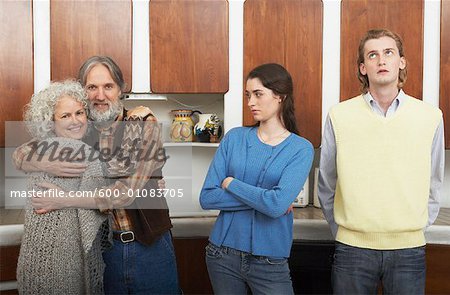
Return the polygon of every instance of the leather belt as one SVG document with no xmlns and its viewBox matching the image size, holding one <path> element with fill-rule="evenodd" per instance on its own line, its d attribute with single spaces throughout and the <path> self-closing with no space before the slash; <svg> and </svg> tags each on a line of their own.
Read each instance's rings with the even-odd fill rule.
<svg viewBox="0 0 450 295">
<path fill-rule="evenodd" d="M 135 240 L 135 236 L 133 231 L 125 231 L 123 232 L 113 232 L 113 237 L 114 239 L 119 240 L 123 243 L 127 243 L 131 242 Z"/>
</svg>

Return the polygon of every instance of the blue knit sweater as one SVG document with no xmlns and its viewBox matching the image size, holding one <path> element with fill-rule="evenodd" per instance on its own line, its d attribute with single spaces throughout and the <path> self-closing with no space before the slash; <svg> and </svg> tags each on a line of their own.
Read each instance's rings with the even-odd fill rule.
<svg viewBox="0 0 450 295">
<path fill-rule="evenodd" d="M 281 143 L 275 146 L 271 146 L 261 142 L 257 136 L 257 128 L 251 127 L 240 127 L 230 130 L 222 140 L 208 171 L 200 196 L 200 202 L 203 209 L 216 209 L 221 210 L 210 236 L 210 242 L 218 246 L 226 246 L 257 255 L 275 257 L 289 257 L 292 240 L 293 213 L 284 214 L 302 189 L 311 167 L 314 152 L 311 143 L 302 137 L 292 134 Z M 229 176 L 234 178 L 226 190 L 221 188 L 222 180 Z"/>
</svg>

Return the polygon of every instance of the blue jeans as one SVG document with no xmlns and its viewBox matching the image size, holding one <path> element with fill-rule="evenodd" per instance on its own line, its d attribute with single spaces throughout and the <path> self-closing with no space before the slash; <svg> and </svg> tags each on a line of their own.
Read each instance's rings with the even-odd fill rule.
<svg viewBox="0 0 450 295">
<path fill-rule="evenodd" d="M 215 294 L 246 294 L 249 288 L 253 294 L 293 294 L 293 290 L 287 258 L 275 259 L 263 256 L 257 256 L 227 247 L 218 247 L 210 243 L 206 248 L 206 262 L 210 279 Z"/>
<path fill-rule="evenodd" d="M 157 240 L 149 246 L 147 246 L 136 241 L 124 243 L 118 240 L 114 240 L 113 248 L 103 253 L 103 256 L 106 267 L 104 277 L 104 286 L 105 294 L 180 294 L 180 290 L 178 284 L 176 261 L 170 231 L 168 231 Z"/>
<path fill-rule="evenodd" d="M 383 287 L 383 294 L 405 294 L 409 295 L 418 294 L 424 294 L 425 288 L 426 263 L 425 256 L 425 247 L 421 247 L 395 250 L 376 250 L 359 248 L 336 242 L 336 247 L 335 251 L 332 275 L 333 294 L 377 294 L 377 286 L 381 279 Z"/>
</svg>

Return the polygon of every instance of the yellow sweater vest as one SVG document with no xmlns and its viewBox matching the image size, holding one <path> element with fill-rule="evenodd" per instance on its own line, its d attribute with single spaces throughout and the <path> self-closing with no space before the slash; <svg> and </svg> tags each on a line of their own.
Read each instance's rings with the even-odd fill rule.
<svg viewBox="0 0 450 295">
<path fill-rule="evenodd" d="M 428 204 L 430 185 L 431 148 L 434 136 L 442 115 L 440 110 L 409 96 L 405 100 L 393 116 L 386 118 L 375 114 L 361 95 L 335 106 L 329 111 L 336 139 L 337 184 L 334 205 L 335 220 L 339 227 L 336 240 L 357 247 L 375 249 L 401 249 L 421 246 L 425 244 L 424 231 L 428 217 Z"/>
</svg>

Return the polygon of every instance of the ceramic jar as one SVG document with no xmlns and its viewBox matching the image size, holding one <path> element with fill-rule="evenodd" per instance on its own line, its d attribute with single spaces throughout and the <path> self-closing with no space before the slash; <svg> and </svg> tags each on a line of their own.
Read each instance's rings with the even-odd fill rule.
<svg viewBox="0 0 450 295">
<path fill-rule="evenodd" d="M 222 131 L 220 124 L 220 120 L 216 114 L 198 114 L 199 118 L 198 122 L 194 127 L 194 131 L 197 141 L 204 142 L 217 142 L 221 135 Z"/>
<path fill-rule="evenodd" d="M 192 110 L 184 109 L 178 110 L 172 110 L 171 112 L 174 117 L 171 127 L 170 135 L 172 142 L 193 142 L 193 129 L 194 123 L 191 116 L 192 116 L 193 112 Z"/>
</svg>

